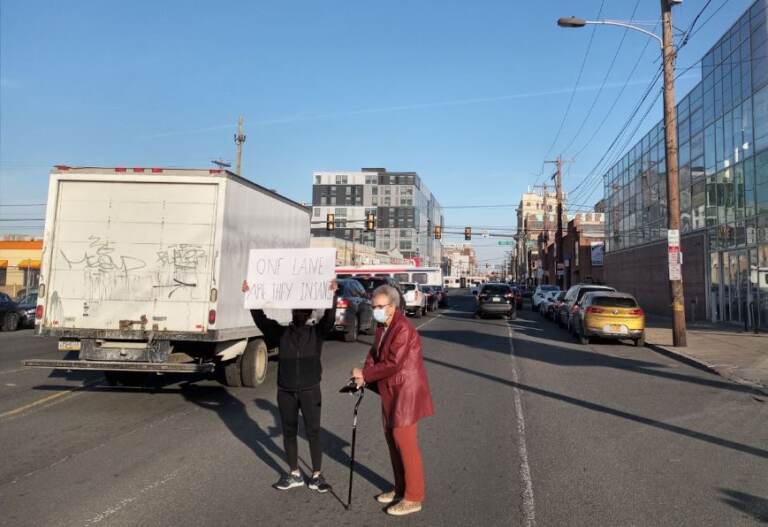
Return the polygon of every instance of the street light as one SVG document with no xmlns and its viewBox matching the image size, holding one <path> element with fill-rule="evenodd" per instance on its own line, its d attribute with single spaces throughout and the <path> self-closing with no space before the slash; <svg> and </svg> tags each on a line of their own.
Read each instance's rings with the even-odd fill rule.
<svg viewBox="0 0 768 527">
<path fill-rule="evenodd" d="M 662 15 L 662 36 L 625 22 L 613 20 L 587 20 L 575 17 L 563 17 L 557 20 L 558 26 L 566 28 L 579 28 L 588 25 L 607 25 L 623 27 L 642 33 L 658 41 L 662 52 L 663 66 L 664 123 L 667 172 L 667 201 L 669 272 L 670 293 L 673 317 L 673 346 L 686 347 L 686 326 L 682 276 L 680 267 L 681 255 L 679 244 L 680 214 L 678 173 L 677 122 L 674 86 L 674 62 L 676 53 L 673 45 L 671 7 L 680 4 L 683 0 L 660 0 Z"/>
</svg>

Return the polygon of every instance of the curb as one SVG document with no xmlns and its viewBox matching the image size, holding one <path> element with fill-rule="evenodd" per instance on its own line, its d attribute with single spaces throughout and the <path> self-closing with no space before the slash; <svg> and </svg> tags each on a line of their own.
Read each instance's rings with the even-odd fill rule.
<svg viewBox="0 0 768 527">
<path fill-rule="evenodd" d="M 728 375 L 707 363 L 693 358 L 683 353 L 675 351 L 659 345 L 646 342 L 645 346 L 650 349 L 656 352 L 700 370 L 717 375 L 735 383 L 748 388 L 760 395 L 768 396 L 768 387 L 754 382 L 748 381 L 739 377 Z"/>
</svg>

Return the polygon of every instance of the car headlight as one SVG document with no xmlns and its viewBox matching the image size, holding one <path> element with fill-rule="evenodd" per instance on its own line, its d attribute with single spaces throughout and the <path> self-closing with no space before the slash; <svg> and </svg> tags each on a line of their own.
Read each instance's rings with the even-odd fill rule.
<svg viewBox="0 0 768 527">
<path fill-rule="evenodd" d="M 25 315 L 28 317 L 35 318 L 35 308 L 31 308 L 24 311 Z"/>
</svg>

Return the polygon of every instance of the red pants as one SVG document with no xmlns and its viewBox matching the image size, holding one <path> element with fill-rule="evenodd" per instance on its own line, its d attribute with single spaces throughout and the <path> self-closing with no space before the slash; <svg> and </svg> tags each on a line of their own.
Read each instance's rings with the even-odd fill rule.
<svg viewBox="0 0 768 527">
<path fill-rule="evenodd" d="M 417 436 L 417 423 L 408 426 L 391 428 L 385 426 L 385 434 L 389 449 L 395 480 L 395 493 L 399 496 L 404 496 L 405 500 L 419 502 L 425 501 L 425 484 L 422 459 Z"/>
</svg>

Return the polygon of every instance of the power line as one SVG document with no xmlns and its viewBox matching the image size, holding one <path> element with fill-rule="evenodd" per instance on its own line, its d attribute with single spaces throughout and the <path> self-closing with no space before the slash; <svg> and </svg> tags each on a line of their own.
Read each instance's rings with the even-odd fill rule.
<svg viewBox="0 0 768 527">
<path fill-rule="evenodd" d="M 562 151 L 567 152 L 571 147 L 580 135 L 584 127 L 588 121 L 600 97 L 616 62 L 625 40 L 629 31 L 629 28 L 625 28 L 618 46 L 599 88 L 594 98 L 590 107 L 581 124 L 571 140 L 568 144 Z M 633 19 L 640 4 L 640 0 L 637 0 L 629 19 Z"/>
</svg>

